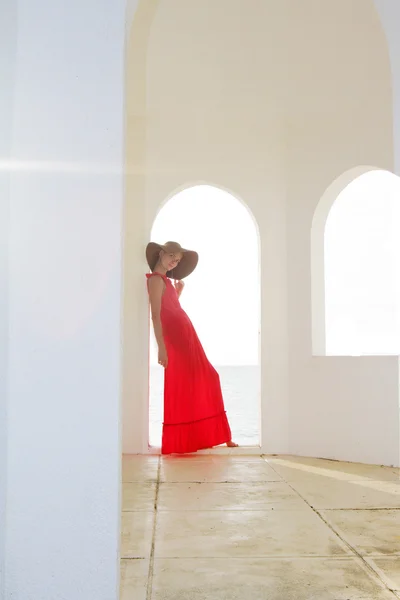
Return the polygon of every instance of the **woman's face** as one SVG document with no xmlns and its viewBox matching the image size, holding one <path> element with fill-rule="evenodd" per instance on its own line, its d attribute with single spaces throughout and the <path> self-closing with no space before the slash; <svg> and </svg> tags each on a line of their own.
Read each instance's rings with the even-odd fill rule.
<svg viewBox="0 0 400 600">
<path fill-rule="evenodd" d="M 160 259 L 162 266 L 166 269 L 167 273 L 168 271 L 172 271 L 179 263 L 183 256 L 182 253 L 169 253 L 162 251 L 160 255 Z"/>
</svg>

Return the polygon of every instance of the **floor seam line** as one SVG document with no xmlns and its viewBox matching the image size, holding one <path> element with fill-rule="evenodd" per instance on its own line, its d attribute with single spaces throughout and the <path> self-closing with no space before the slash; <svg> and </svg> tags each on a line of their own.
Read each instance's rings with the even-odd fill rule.
<svg viewBox="0 0 400 600">
<path fill-rule="evenodd" d="M 317 559 L 320 560 L 331 560 L 336 562 L 345 561 L 354 561 L 355 557 L 348 554 L 338 555 L 333 556 L 328 554 L 326 555 L 309 555 L 299 554 L 277 555 L 262 555 L 264 554 L 251 555 L 245 554 L 247 555 L 242 555 L 232 556 L 228 555 L 194 556 L 190 555 L 180 556 L 157 556 L 155 560 L 183 560 L 181 561 L 190 560 L 216 560 L 229 561 L 233 560 L 238 561 L 249 560 L 249 561 L 261 559 L 266 560 L 276 560 L 274 561 L 293 559 L 303 559 L 309 561 Z"/>
<path fill-rule="evenodd" d="M 152 596 L 153 579 L 154 571 L 154 564 L 155 542 L 157 522 L 157 512 L 160 483 L 161 461 L 161 457 L 159 457 L 158 462 L 157 473 L 157 477 L 154 504 L 154 515 L 152 537 L 151 550 L 150 555 L 148 577 L 146 595 L 146 600 L 151 600 Z"/>
<path fill-rule="evenodd" d="M 307 500 L 291 483 L 284 479 L 288 486 L 305 502 L 318 517 L 341 541 L 363 564 L 366 570 L 371 574 L 377 579 L 379 580 L 386 590 L 393 594 L 393 597 L 396 598 L 394 591 L 388 586 L 384 580 L 379 574 L 355 548 L 343 538 L 335 528 L 325 519 L 318 509 L 314 508 Z M 276 472 L 272 465 L 268 465 Z"/>
<path fill-rule="evenodd" d="M 369 564 L 364 556 L 355 548 L 343 538 L 327 520 L 322 516 L 318 510 L 311 507 L 317 515 L 328 528 L 339 537 L 340 540 L 348 546 L 348 547 L 362 562 L 367 571 L 371 573 L 381 582 L 385 589 L 392 593 L 395 598 L 394 590 L 389 587 L 385 581 L 375 569 Z"/>
</svg>

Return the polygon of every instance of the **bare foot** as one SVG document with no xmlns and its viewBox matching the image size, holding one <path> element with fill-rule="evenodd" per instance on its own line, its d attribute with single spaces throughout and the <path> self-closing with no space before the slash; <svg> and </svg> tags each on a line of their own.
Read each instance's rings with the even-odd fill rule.
<svg viewBox="0 0 400 600">
<path fill-rule="evenodd" d="M 226 446 L 231 448 L 232 447 L 238 447 L 238 444 L 233 442 L 231 439 L 230 441 L 226 443 Z"/>
</svg>

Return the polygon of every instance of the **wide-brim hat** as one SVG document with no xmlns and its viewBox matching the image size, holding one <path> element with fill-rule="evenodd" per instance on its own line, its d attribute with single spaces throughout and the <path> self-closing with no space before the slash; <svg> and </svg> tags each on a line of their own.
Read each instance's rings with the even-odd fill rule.
<svg viewBox="0 0 400 600">
<path fill-rule="evenodd" d="M 193 272 L 197 265 L 198 261 L 198 253 L 194 251 L 181 247 L 180 243 L 169 241 L 162 245 L 154 242 L 149 243 L 146 248 L 146 258 L 151 271 L 153 272 L 159 259 L 160 251 L 175 254 L 182 253 L 182 258 L 177 266 L 173 270 L 166 273 L 167 277 L 173 279 L 180 280 L 186 277 Z"/>
</svg>

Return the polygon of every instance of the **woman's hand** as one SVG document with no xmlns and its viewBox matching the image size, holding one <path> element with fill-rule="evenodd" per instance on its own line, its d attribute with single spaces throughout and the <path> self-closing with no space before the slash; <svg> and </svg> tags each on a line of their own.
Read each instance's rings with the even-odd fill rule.
<svg viewBox="0 0 400 600">
<path fill-rule="evenodd" d="M 159 347 L 158 358 L 158 363 L 165 368 L 167 368 L 168 364 L 168 357 L 167 352 L 165 347 L 161 347 L 160 349 Z"/>
<path fill-rule="evenodd" d="M 174 285 L 178 295 L 179 298 L 182 292 L 184 287 L 184 282 L 180 280 L 174 280 Z"/>
</svg>

